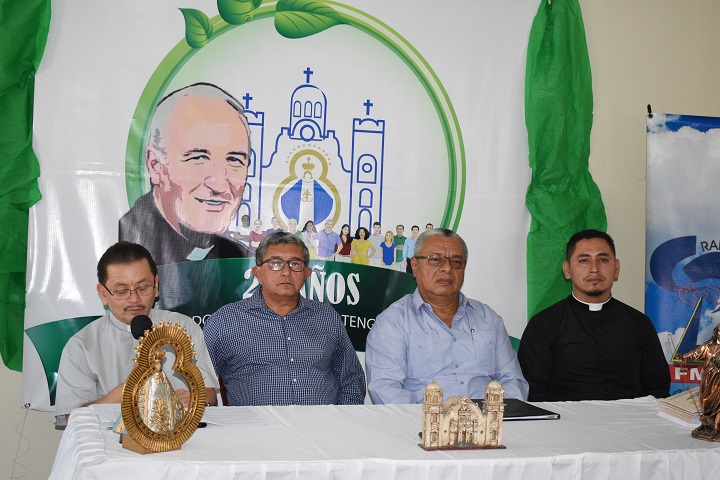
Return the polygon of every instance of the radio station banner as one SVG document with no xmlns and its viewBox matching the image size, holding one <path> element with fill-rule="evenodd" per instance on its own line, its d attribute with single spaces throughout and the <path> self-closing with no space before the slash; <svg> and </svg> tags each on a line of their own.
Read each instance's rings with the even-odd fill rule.
<svg viewBox="0 0 720 480">
<path fill-rule="evenodd" d="M 720 322 L 720 237 L 713 216 L 713 204 L 720 178 L 720 122 L 719 118 L 654 113 L 647 121 L 647 227 L 646 314 L 653 320 L 668 361 L 672 379 L 671 394 L 685 390 L 700 382 L 702 365 L 692 364 L 687 368 L 680 368 L 681 356 L 711 339 L 714 329 Z"/>
<path fill-rule="evenodd" d="M 64 342 L 80 328 L 105 312 L 96 292 L 96 264 L 103 251 L 122 238 L 137 241 L 149 248 L 160 265 L 160 307 L 185 313 L 201 325 L 218 307 L 250 296 L 259 287 L 251 272 L 256 237 L 270 229 L 302 231 L 311 248 L 328 219 L 337 234 L 345 224 L 353 236 L 362 227 L 372 234 L 375 221 L 381 223 L 380 234 L 411 236 L 412 225 L 424 231 L 427 224 L 454 229 L 467 241 L 470 253 L 463 292 L 492 306 L 504 319 L 510 335 L 519 339 L 526 322 L 525 247 L 529 218 L 524 202 L 530 175 L 523 111 L 525 62 L 529 30 L 538 7 L 537 0 L 432 2 L 424 0 L 273 1 L 249 0 L 69 0 L 54 3 L 46 51 L 36 78 L 34 144 L 41 168 L 40 189 L 44 198 L 31 210 L 22 402 L 36 409 L 52 409 L 57 366 Z M 389 263 L 323 260 L 313 251 L 312 273 L 301 294 L 331 304 L 340 314 L 358 352 L 364 350 L 365 337 L 379 312 L 416 287 L 400 256 Z M 212 167 L 210 143 L 220 144 L 237 138 L 237 124 L 223 116 L 229 107 L 243 111 L 251 134 L 247 180 L 233 173 L 239 158 L 229 156 L 225 168 Z M 162 136 L 162 129 L 173 121 L 199 144 L 176 165 L 160 161 L 179 142 Z M 202 89 L 225 103 L 182 118 L 178 91 Z"/>
</svg>

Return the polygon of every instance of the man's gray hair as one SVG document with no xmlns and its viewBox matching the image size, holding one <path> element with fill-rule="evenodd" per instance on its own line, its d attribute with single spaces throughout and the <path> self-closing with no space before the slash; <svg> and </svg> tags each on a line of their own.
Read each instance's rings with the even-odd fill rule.
<svg viewBox="0 0 720 480">
<path fill-rule="evenodd" d="M 244 114 L 244 108 L 242 104 L 230 94 L 216 85 L 200 82 L 182 88 L 174 91 L 165 96 L 157 105 L 154 110 L 146 146 L 152 146 L 165 153 L 163 146 L 163 133 L 177 102 L 184 97 L 190 95 L 195 95 L 223 100 L 236 111 L 248 134 L 248 163 L 250 160 L 252 149 L 250 144 L 251 138 L 248 121 Z"/>
<path fill-rule="evenodd" d="M 450 229 L 440 228 L 433 228 L 433 229 L 422 232 L 415 241 L 414 252 L 416 256 L 421 252 L 427 239 L 433 237 L 446 237 L 455 239 L 459 241 L 463 249 L 464 259 L 467 260 L 469 255 L 467 245 L 460 235 Z"/>
<path fill-rule="evenodd" d="M 303 240 L 291 233 L 285 232 L 277 232 L 268 235 L 261 241 L 255 252 L 256 265 L 260 265 L 270 246 L 282 244 L 291 244 L 301 246 L 302 252 L 306 267 L 310 260 L 310 254 L 308 249 Z"/>
</svg>

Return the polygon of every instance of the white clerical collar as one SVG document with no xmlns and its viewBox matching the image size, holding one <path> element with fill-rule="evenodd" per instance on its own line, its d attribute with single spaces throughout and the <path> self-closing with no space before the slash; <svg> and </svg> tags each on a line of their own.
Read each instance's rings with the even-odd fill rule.
<svg viewBox="0 0 720 480">
<path fill-rule="evenodd" d="M 205 259 L 214 245 L 209 246 L 211 247 L 205 248 L 195 247 L 191 253 L 185 258 L 188 260 L 193 261 L 197 261 Z"/>
<path fill-rule="evenodd" d="M 604 302 L 600 303 L 590 303 L 579 300 L 574 294 L 572 294 L 573 298 L 579 302 L 583 304 L 587 305 L 590 311 L 600 311 L 606 303 L 608 303 L 612 297 L 608 298 L 609 299 Z"/>
<path fill-rule="evenodd" d="M 115 317 L 112 312 L 108 310 L 109 320 L 110 318 L 111 323 L 121 330 L 124 330 L 128 332 L 131 332 L 131 328 L 129 324 L 126 324 Z"/>
</svg>

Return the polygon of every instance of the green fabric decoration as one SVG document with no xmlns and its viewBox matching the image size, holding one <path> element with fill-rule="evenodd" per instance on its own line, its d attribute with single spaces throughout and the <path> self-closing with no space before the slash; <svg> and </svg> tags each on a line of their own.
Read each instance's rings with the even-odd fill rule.
<svg viewBox="0 0 720 480">
<path fill-rule="evenodd" d="M 37 179 L 40 173 L 38 161 L 32 147 L 33 127 L 34 79 L 47 42 L 51 8 L 50 0 L 0 0 L 0 133 L 0 213 L 0 353 L 6 366 L 15 371 L 22 371 L 22 350 L 24 321 L 29 208 L 41 199 Z"/>
<path fill-rule="evenodd" d="M 565 256 L 565 246 L 570 236 L 579 231 L 590 228 L 606 231 L 607 220 L 600 192 L 588 170 L 593 110 L 592 80 L 581 10 L 577 0 L 541 0 L 529 37 L 525 84 L 525 114 L 529 147 L 529 163 L 532 170 L 532 179 L 526 195 L 526 205 L 531 214 L 531 224 L 527 239 L 527 306 L 529 318 L 568 295 L 571 290 L 570 284 L 562 275 L 561 266 Z"/>
</svg>

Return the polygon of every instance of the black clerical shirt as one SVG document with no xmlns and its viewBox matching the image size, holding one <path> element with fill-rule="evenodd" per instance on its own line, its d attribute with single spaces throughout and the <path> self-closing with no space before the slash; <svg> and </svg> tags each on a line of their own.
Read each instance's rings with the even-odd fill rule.
<svg viewBox="0 0 720 480">
<path fill-rule="evenodd" d="M 591 311 L 588 306 L 571 295 L 534 316 L 528 324 L 522 336 L 518 357 L 524 375 L 530 386 L 528 401 L 541 401 L 611 400 L 652 395 L 659 398 L 668 396 L 670 381 L 669 370 L 655 328 L 648 317 L 631 307 L 612 298 L 597 311 Z"/>
<path fill-rule="evenodd" d="M 244 245 L 227 236 L 201 233 L 185 228 L 182 235 L 174 230 L 157 208 L 151 191 L 137 199 L 134 205 L 119 221 L 119 240 L 131 241 L 145 246 L 150 252 L 158 265 L 173 264 L 187 261 L 193 259 L 193 252 L 200 248 L 203 252 L 197 259 L 232 258 L 253 257 L 254 253 Z"/>
</svg>

